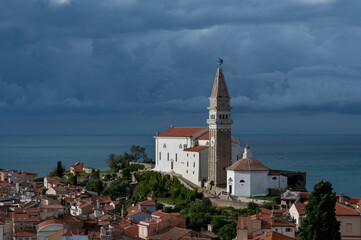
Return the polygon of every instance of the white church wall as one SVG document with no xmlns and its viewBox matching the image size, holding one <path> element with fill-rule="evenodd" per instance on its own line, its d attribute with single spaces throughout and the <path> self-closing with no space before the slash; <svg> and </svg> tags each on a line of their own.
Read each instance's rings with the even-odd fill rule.
<svg viewBox="0 0 361 240">
<path fill-rule="evenodd" d="M 161 170 L 159 171 L 167 172 L 172 171 L 172 161 L 173 163 L 173 171 L 177 172 L 176 170 L 181 168 L 182 167 L 180 159 L 182 158 L 182 156 L 184 145 L 187 145 L 186 147 L 188 147 L 187 143 L 187 138 L 171 138 L 169 137 L 165 138 L 161 138 L 157 137 L 156 140 L 156 170 Z"/>
<path fill-rule="evenodd" d="M 268 193 L 268 171 L 252 171 L 251 174 L 251 196 L 266 196 Z"/>
<path fill-rule="evenodd" d="M 288 187 L 288 178 L 285 176 L 281 175 L 280 178 L 280 189 L 282 190 L 286 190 Z"/>
<path fill-rule="evenodd" d="M 239 196 L 251 196 L 251 175 L 249 171 L 234 171 L 228 170 L 227 173 L 227 190 L 229 193 L 229 178 L 232 178 L 233 182 L 232 187 L 232 195 Z"/>
<path fill-rule="evenodd" d="M 199 183 L 199 152 L 189 151 L 183 151 L 185 152 L 187 157 L 184 160 L 185 162 L 182 176 L 188 180 L 198 185 Z"/>
</svg>

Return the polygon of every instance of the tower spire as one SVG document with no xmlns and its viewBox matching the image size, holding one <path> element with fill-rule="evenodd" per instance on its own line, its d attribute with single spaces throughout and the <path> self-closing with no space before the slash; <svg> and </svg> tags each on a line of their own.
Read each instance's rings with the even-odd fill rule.
<svg viewBox="0 0 361 240">
<path fill-rule="evenodd" d="M 210 143 L 208 155 L 208 179 L 209 183 L 212 182 L 217 186 L 226 186 L 226 168 L 231 165 L 232 161 L 231 132 L 231 126 L 233 122 L 231 116 L 230 98 L 224 76 L 222 70 L 223 60 L 218 58 L 218 66 L 210 98 L 209 115 L 207 122 L 209 126 L 209 143 Z"/>
</svg>

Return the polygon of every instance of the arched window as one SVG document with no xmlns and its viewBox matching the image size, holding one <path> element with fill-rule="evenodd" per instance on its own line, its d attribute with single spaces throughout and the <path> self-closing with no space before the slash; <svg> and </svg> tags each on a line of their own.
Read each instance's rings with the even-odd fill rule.
<svg viewBox="0 0 361 240">
<path fill-rule="evenodd" d="M 232 183 L 234 181 L 232 180 L 234 179 L 230 178 L 229 177 L 228 182 Z"/>
<path fill-rule="evenodd" d="M 179 149 L 182 149 L 182 144 L 179 144 Z"/>
<path fill-rule="evenodd" d="M 240 180 L 240 183 L 245 183 L 245 181 L 244 180 Z"/>
<path fill-rule="evenodd" d="M 193 166 L 195 169 L 195 163 L 194 161 Z"/>
<path fill-rule="evenodd" d="M 175 157 L 176 163 L 177 161 L 177 154 L 176 152 Z"/>
<path fill-rule="evenodd" d="M 166 144 L 164 142 L 163 147 L 164 148 L 166 148 Z"/>
<path fill-rule="evenodd" d="M 272 180 L 277 180 L 277 177 L 273 177 Z"/>
<path fill-rule="evenodd" d="M 187 168 L 189 166 L 189 162 L 187 162 Z"/>
</svg>

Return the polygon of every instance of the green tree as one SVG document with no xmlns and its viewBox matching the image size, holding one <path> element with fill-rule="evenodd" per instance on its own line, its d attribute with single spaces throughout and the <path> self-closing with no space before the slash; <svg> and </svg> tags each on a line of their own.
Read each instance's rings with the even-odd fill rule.
<svg viewBox="0 0 361 240">
<path fill-rule="evenodd" d="M 87 183 L 86 188 L 87 189 L 90 191 L 94 191 L 98 193 L 100 195 L 101 191 L 102 192 L 104 188 L 104 186 L 102 181 L 98 179 L 99 180 L 91 180 Z"/>
<path fill-rule="evenodd" d="M 196 202 L 192 202 L 186 207 L 188 207 L 187 211 L 189 214 L 188 219 L 189 223 L 188 226 L 192 229 L 196 230 L 200 230 L 201 227 L 205 228 L 206 226 L 209 222 L 209 218 L 207 214 L 205 213 L 209 212 L 209 206 L 203 202 L 201 201 L 194 201 Z"/>
<path fill-rule="evenodd" d="M 300 240 L 340 240 L 341 236 L 339 231 L 340 229 L 340 223 L 337 221 L 335 213 L 335 206 L 336 202 L 335 193 L 332 192 L 332 186 L 330 182 L 321 181 L 314 186 L 313 190 L 308 199 L 308 203 L 305 207 L 306 218 L 303 220 L 302 225 L 300 229 Z"/>
<path fill-rule="evenodd" d="M 227 224 L 220 228 L 217 235 L 222 240 L 231 240 L 236 237 L 237 232 L 236 224 L 234 222 Z"/>
<path fill-rule="evenodd" d="M 149 159 L 146 153 L 146 149 L 143 147 L 136 145 L 132 145 L 130 148 L 130 153 L 132 160 L 132 161 L 137 162 L 151 162 L 151 159 Z"/>
<path fill-rule="evenodd" d="M 62 165 L 61 161 L 59 161 L 57 162 L 56 175 L 59 176 L 61 179 L 63 176 L 63 174 L 65 170 L 63 166 Z"/>
<path fill-rule="evenodd" d="M 113 154 L 109 154 L 107 160 L 106 158 L 106 162 L 110 169 L 116 169 L 118 168 L 118 164 L 116 159 L 115 154 L 111 153 Z"/>
</svg>

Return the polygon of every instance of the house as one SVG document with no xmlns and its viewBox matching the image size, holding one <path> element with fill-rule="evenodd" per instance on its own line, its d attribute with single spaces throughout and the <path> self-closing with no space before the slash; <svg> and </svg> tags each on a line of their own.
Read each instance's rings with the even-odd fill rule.
<svg viewBox="0 0 361 240">
<path fill-rule="evenodd" d="M 62 182 L 61 178 L 57 176 L 53 177 L 45 177 L 44 180 L 44 186 L 46 189 L 50 189 L 51 187 L 55 187 Z"/>
<path fill-rule="evenodd" d="M 181 218 L 180 213 L 166 213 L 161 210 L 160 210 L 153 212 L 150 219 L 142 221 L 139 222 L 138 227 L 138 234 L 139 238 L 146 239 L 148 239 L 151 235 L 156 233 L 162 229 L 168 228 L 169 227 L 186 228 L 186 223 L 185 219 Z"/>
<path fill-rule="evenodd" d="M 139 223 L 141 221 L 146 221 L 151 219 L 151 212 L 146 210 L 147 209 L 139 209 L 137 210 L 132 212 L 128 214 L 128 218 L 131 222 L 135 223 Z"/>
<path fill-rule="evenodd" d="M 65 195 L 69 193 L 69 191 L 65 188 L 61 186 L 54 186 L 56 187 L 51 187 L 44 193 L 47 195 L 62 197 L 60 196 Z"/>
<path fill-rule="evenodd" d="M 37 216 L 32 216 L 26 213 L 15 213 L 12 220 L 13 222 L 13 233 L 14 235 L 24 230 L 29 230 L 33 231 L 36 230 L 36 227 L 40 220 Z"/>
<path fill-rule="evenodd" d="M 268 232 L 275 232 L 291 239 L 295 239 L 295 225 L 293 222 L 285 220 L 279 215 L 275 216 L 273 211 L 261 210 L 260 214 L 256 214 L 248 217 L 239 217 L 237 223 L 237 240 L 259 239 L 256 237 L 260 237 L 260 239 L 264 239 L 265 235 L 266 237 Z M 268 236 L 272 236 L 272 234 L 268 234 Z M 280 214 L 283 212 L 278 212 Z"/>
<path fill-rule="evenodd" d="M 70 170 L 71 174 L 75 175 L 79 172 L 83 172 L 84 170 L 83 166 L 83 162 L 76 162 L 76 163 L 70 166 Z"/>
<path fill-rule="evenodd" d="M 63 206 L 59 204 L 54 204 L 50 205 L 40 205 L 39 208 L 39 216 L 41 220 L 44 220 L 50 218 L 62 218 L 65 213 L 66 207 Z"/>
<path fill-rule="evenodd" d="M 149 236 L 147 239 L 154 240 L 161 240 L 165 239 L 169 240 L 188 239 L 198 240 L 215 239 L 219 239 L 216 235 L 211 232 L 206 231 L 202 232 L 197 232 L 191 229 L 180 228 L 176 227 L 168 227 L 154 234 Z"/>
</svg>

